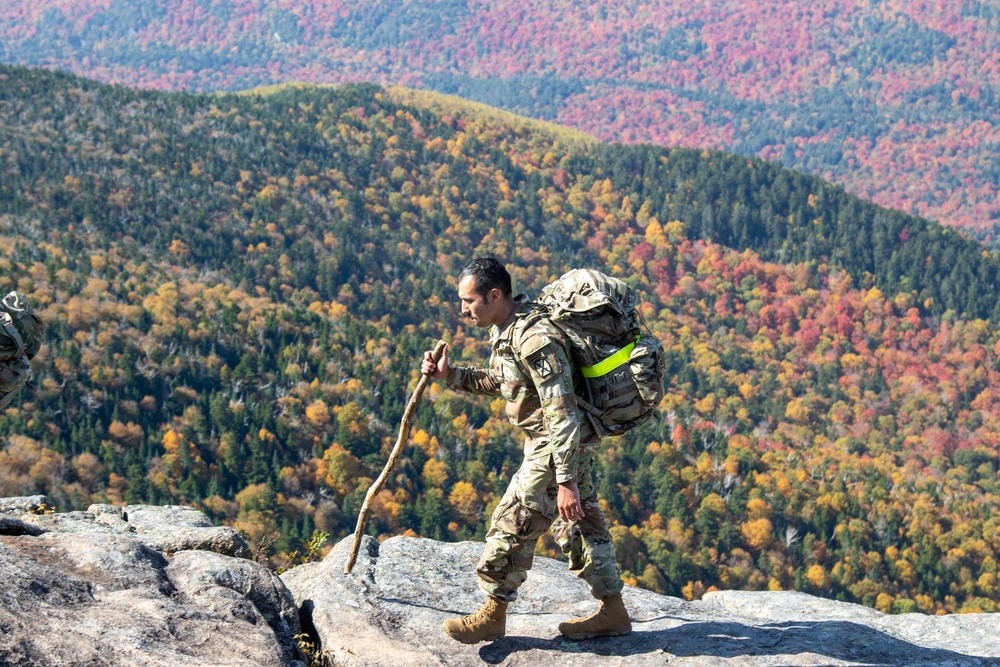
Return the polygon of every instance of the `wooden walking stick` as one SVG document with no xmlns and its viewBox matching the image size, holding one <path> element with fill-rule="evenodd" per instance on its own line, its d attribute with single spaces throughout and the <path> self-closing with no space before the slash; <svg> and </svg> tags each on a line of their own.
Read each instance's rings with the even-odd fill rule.
<svg viewBox="0 0 1000 667">
<path fill-rule="evenodd" d="M 344 572 L 349 575 L 355 564 L 370 510 L 371 501 L 381 490 L 399 459 L 403 447 L 408 440 L 409 432 L 413 415 L 430 377 L 426 375 L 422 375 L 413 394 L 407 403 L 401 423 L 397 440 L 381 474 L 369 488 L 360 511 L 350 554 Z M 432 358 L 435 363 L 439 361 L 446 345 L 444 341 L 439 340 L 432 353 Z"/>
</svg>

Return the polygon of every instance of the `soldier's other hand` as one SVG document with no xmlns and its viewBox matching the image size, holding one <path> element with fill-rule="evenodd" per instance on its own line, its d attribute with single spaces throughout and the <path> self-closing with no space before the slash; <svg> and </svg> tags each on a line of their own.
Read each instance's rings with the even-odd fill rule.
<svg viewBox="0 0 1000 667">
<path fill-rule="evenodd" d="M 580 499 L 578 487 L 576 482 L 567 482 L 558 484 L 557 505 L 560 517 L 565 521 L 577 521 L 583 518 L 584 514 Z"/>
<path fill-rule="evenodd" d="M 448 347 L 446 344 L 436 365 L 432 358 L 432 351 L 426 351 L 421 366 L 421 372 L 435 379 L 445 379 L 449 376 L 450 368 L 448 361 Z"/>
</svg>

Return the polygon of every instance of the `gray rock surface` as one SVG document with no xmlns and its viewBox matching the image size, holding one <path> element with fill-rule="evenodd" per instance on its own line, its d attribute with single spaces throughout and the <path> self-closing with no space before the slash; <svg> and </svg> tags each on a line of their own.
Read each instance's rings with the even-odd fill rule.
<svg viewBox="0 0 1000 667">
<path fill-rule="evenodd" d="M 228 615 L 245 620 L 253 625 L 264 624 L 269 626 L 282 646 L 291 647 L 296 645 L 295 636 L 301 632 L 298 609 L 291 594 L 278 576 L 262 566 L 247 560 L 239 560 L 216 553 L 201 551 L 184 551 L 174 555 L 166 569 L 166 573 L 171 582 L 204 607 L 224 616 Z M 287 657 L 291 659 L 296 656 L 289 653 Z"/>
<path fill-rule="evenodd" d="M 303 612 L 303 627 L 314 631 L 328 660 L 338 667 L 381 665 L 405 666 L 450 665 L 610 666 L 643 665 L 755 667 L 858 665 L 888 667 L 1000 667 L 1000 614 L 957 615 L 940 617 L 915 614 L 890 616 L 865 607 L 789 592 L 714 592 L 693 603 L 626 586 L 624 598 L 633 619 L 633 633 L 626 637 L 572 642 L 561 639 L 556 625 L 568 617 L 590 614 L 597 606 L 584 583 L 572 576 L 561 562 L 538 557 L 518 600 L 510 606 L 506 638 L 493 643 L 465 646 L 450 640 L 439 628 L 446 618 L 472 612 L 483 599 L 477 588 L 474 567 L 483 546 L 477 543 L 448 544 L 397 536 L 380 544 L 367 537 L 352 574 L 342 574 L 351 540 L 341 541 L 322 562 L 302 565 L 281 575 Z"/>
<path fill-rule="evenodd" d="M 193 508 L 177 506 L 127 506 L 120 508 L 109 505 L 93 504 L 84 512 L 79 511 L 51 514 L 35 514 L 36 509 L 49 501 L 43 496 L 5 499 L 7 505 L 0 505 L 0 514 L 6 514 L 44 530 L 78 533 L 107 533 L 130 534 L 133 538 L 154 549 L 168 554 L 188 550 L 209 551 L 245 559 L 250 556 L 250 549 L 245 539 L 230 527 L 217 527 L 201 512 Z"/>
<path fill-rule="evenodd" d="M 212 523 L 205 514 L 194 508 L 182 506 L 158 506 L 126 505 L 119 510 L 119 517 L 126 521 L 139 532 L 155 530 L 164 525 L 176 527 L 203 528 L 212 527 Z M 118 508 L 107 505 L 92 505 L 87 511 L 100 511 L 112 515 Z"/>
<path fill-rule="evenodd" d="M 36 496 L 5 498 L 0 498 L 0 514 L 18 514 L 31 513 L 35 512 L 48 503 L 47 497 L 43 495 L 34 495 Z"/>
<path fill-rule="evenodd" d="M 165 506 L 159 507 L 130 505 L 121 509 L 121 517 L 136 534 L 136 538 L 152 548 L 168 553 L 186 550 L 198 550 L 209 551 L 245 559 L 250 556 L 249 546 L 239 533 L 229 527 L 215 527 L 202 512 L 192 508 L 175 506 Z"/>
<path fill-rule="evenodd" d="M 165 554 L 144 543 L 138 529 L 168 535 L 170 519 L 182 522 L 179 531 L 211 530 L 207 517 L 191 508 L 132 508 L 125 514 L 111 506 L 92 506 L 88 511 L 36 516 L 28 503 L 8 502 L 9 511 L 0 515 L 13 532 L 0 537 L 0 666 L 41 667 L 61 665 L 115 667 L 135 666 L 166 667 L 180 666 L 303 667 L 294 638 L 299 629 L 297 612 L 290 594 L 278 577 L 254 562 L 211 552 L 187 551 Z M 16 532 L 21 525 L 29 532 Z"/>
</svg>

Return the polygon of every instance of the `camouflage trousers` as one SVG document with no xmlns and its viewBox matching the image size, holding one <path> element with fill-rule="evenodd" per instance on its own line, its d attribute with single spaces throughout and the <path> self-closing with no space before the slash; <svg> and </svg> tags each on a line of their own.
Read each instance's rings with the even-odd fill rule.
<svg viewBox="0 0 1000 667">
<path fill-rule="evenodd" d="M 592 475 L 593 449 L 580 452 L 577 481 L 585 517 L 579 521 L 567 522 L 559 517 L 556 503 L 557 487 L 554 464 L 551 455 L 523 462 L 493 514 L 484 552 L 477 565 L 480 588 L 490 596 L 506 601 L 516 600 L 518 587 L 524 582 L 532 565 L 536 542 L 548 529 L 567 558 L 570 571 L 587 582 L 594 597 L 600 599 L 620 591 L 624 587 L 618 571 L 612 539 L 598 501 Z"/>
</svg>

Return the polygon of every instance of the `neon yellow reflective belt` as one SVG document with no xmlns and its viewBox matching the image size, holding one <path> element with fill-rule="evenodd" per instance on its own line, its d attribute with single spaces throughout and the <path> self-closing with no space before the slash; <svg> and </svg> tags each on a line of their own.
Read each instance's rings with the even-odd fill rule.
<svg viewBox="0 0 1000 667">
<path fill-rule="evenodd" d="M 586 378 L 593 378 L 600 377 L 609 373 L 625 363 L 629 360 L 631 353 L 639 339 L 638 335 L 634 341 L 611 356 L 594 365 L 580 368 L 582 375 Z"/>
</svg>

